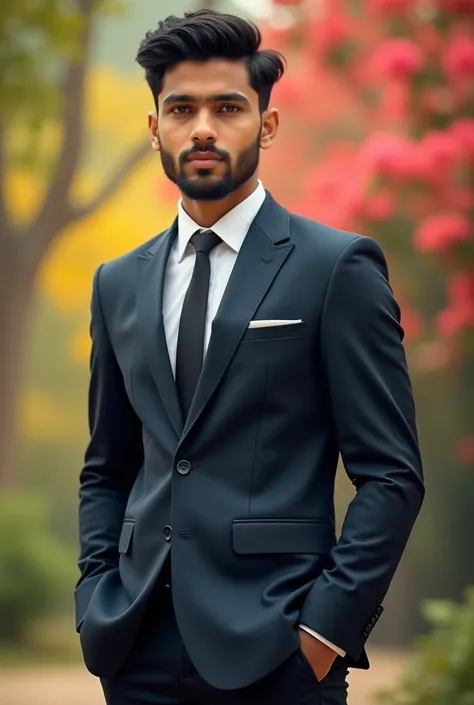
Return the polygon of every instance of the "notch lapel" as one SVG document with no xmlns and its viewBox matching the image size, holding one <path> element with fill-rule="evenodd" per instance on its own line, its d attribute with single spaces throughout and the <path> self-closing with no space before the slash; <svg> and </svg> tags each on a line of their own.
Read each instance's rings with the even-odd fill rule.
<svg viewBox="0 0 474 705">
<path fill-rule="evenodd" d="M 163 302 L 163 296 L 166 268 L 170 251 L 177 234 L 177 218 L 170 229 L 158 238 L 145 255 L 138 255 L 138 266 L 137 303 L 139 328 L 146 359 L 163 404 L 172 425 L 179 438 L 183 428 L 182 412 L 170 361 L 164 327 L 162 310 Z"/>
<path fill-rule="evenodd" d="M 289 240 L 289 213 L 275 202 L 267 191 L 267 198 L 249 230 L 238 256 L 217 314 L 213 322 L 210 341 L 203 368 L 183 431 L 181 442 L 197 421 L 223 377 L 254 314 L 294 246 Z"/>
</svg>

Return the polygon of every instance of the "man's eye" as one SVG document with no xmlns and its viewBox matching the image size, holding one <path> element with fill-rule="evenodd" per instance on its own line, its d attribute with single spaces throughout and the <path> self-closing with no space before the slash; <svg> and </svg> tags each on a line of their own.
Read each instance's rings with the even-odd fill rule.
<svg viewBox="0 0 474 705">
<path fill-rule="evenodd" d="M 220 108 L 220 112 L 231 113 L 235 113 L 240 111 L 240 107 L 233 105 L 225 105 Z"/>
<path fill-rule="evenodd" d="M 172 114 L 187 114 L 190 110 L 189 106 L 181 105 L 179 105 L 174 107 L 171 111 Z"/>
</svg>

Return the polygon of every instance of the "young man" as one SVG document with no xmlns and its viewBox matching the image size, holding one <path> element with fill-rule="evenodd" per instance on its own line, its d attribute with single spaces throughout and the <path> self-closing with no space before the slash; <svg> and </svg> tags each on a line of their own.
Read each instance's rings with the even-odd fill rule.
<svg viewBox="0 0 474 705">
<path fill-rule="evenodd" d="M 137 59 L 146 72 L 157 110 L 149 115 L 152 146 L 159 153 L 165 173 L 182 190 L 176 219 L 168 231 L 96 270 L 92 297 L 90 415 L 91 438 L 81 476 L 80 503 L 81 577 L 76 590 L 77 620 L 86 666 L 101 679 L 108 705 L 344 705 L 348 667 L 368 667 L 364 644 L 382 611 L 381 604 L 404 550 L 424 494 L 413 401 L 402 340 L 399 309 L 391 291 L 384 256 L 374 240 L 333 229 L 290 213 L 274 201 L 258 180 L 259 151 L 269 149 L 276 137 L 280 115 L 269 103 L 272 87 L 285 70 L 280 54 L 261 50 L 259 29 L 242 19 L 207 10 L 166 19 L 142 41 Z M 337 542 L 334 524 L 334 482 L 339 453 L 356 491 Z"/>
</svg>

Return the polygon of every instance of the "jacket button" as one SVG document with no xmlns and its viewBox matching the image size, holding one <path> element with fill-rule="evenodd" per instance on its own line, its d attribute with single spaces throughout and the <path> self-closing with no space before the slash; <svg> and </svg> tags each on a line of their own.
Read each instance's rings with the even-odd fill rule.
<svg viewBox="0 0 474 705">
<path fill-rule="evenodd" d="M 168 525 L 164 527 L 164 534 L 166 541 L 170 541 L 171 539 L 172 534 L 172 530 L 171 526 Z"/>
<path fill-rule="evenodd" d="M 183 475 L 187 475 L 191 470 L 191 463 L 186 460 L 182 460 L 178 462 L 177 466 L 177 470 L 179 474 Z"/>
</svg>

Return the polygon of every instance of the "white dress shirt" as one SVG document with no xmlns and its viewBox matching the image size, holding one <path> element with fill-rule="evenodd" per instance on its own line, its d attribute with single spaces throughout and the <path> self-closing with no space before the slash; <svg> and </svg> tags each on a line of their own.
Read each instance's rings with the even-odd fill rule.
<svg viewBox="0 0 474 705">
<path fill-rule="evenodd" d="M 252 194 L 221 218 L 211 228 L 223 241 L 210 252 L 210 279 L 205 336 L 205 352 L 209 344 L 212 323 L 216 315 L 239 252 L 249 229 L 267 195 L 260 181 Z M 165 332 L 172 369 L 175 375 L 177 344 L 180 318 L 186 292 L 190 283 L 196 258 L 194 249 L 190 243 L 190 239 L 195 232 L 202 229 L 186 212 L 180 199 L 178 205 L 178 235 L 169 255 L 165 280 L 163 304 L 163 315 Z M 335 651 L 339 656 L 344 656 L 345 652 L 305 625 L 300 624 L 301 627 Z"/>
</svg>

